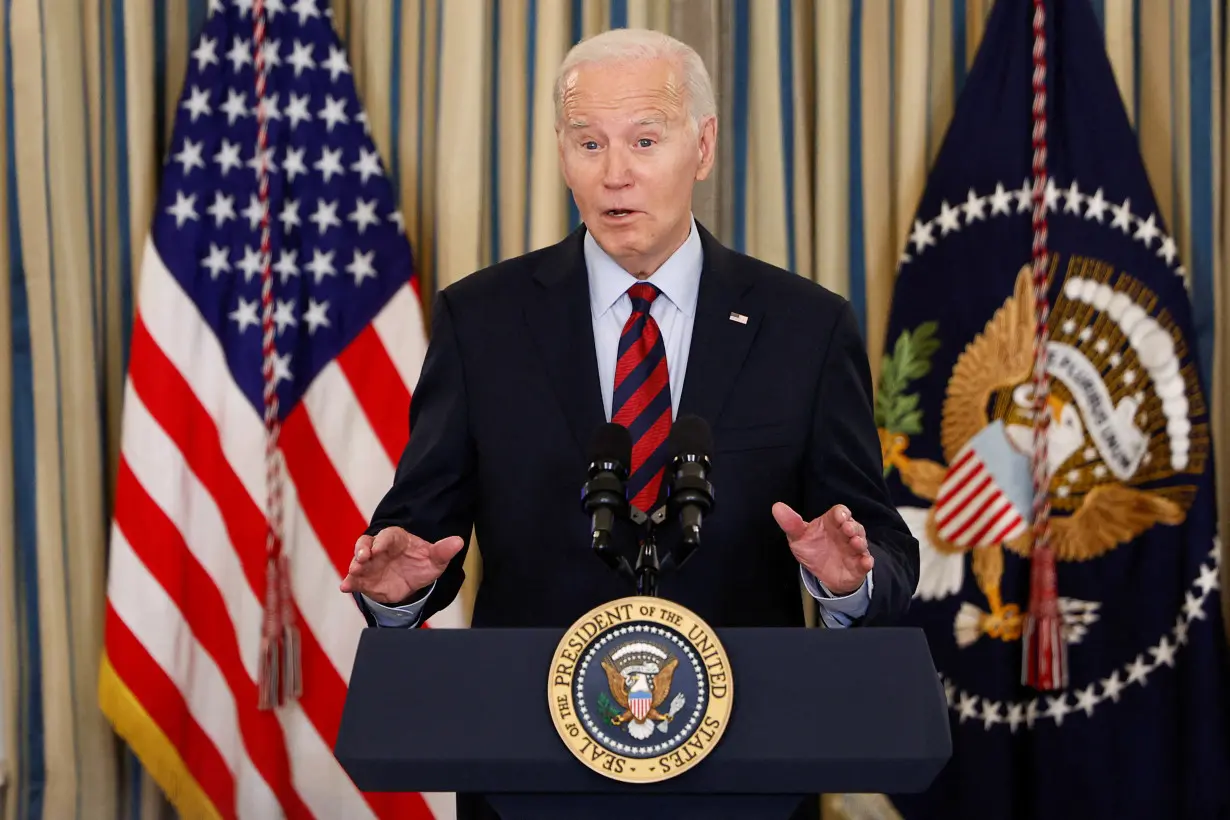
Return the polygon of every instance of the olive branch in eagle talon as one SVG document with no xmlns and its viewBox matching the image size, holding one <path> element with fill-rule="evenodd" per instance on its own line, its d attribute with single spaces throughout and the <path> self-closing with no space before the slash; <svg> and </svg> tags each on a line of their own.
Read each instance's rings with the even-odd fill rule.
<svg viewBox="0 0 1230 820">
<path fill-rule="evenodd" d="M 597 698 L 597 707 L 600 718 L 612 725 L 618 725 L 615 721 L 621 714 L 621 709 L 617 708 L 609 696 L 606 692 L 601 692 Z"/>
<path fill-rule="evenodd" d="M 900 334 L 890 355 L 885 355 L 882 360 L 881 375 L 875 400 L 875 421 L 880 433 L 885 478 L 896 466 L 899 470 L 910 468 L 910 462 L 902 457 L 910 435 L 922 433 L 922 411 L 919 405 L 919 394 L 905 392 L 909 383 L 928 374 L 931 369 L 931 358 L 941 343 L 936 337 L 937 322 L 929 321 L 921 324 L 912 331 L 907 329 Z"/>
</svg>

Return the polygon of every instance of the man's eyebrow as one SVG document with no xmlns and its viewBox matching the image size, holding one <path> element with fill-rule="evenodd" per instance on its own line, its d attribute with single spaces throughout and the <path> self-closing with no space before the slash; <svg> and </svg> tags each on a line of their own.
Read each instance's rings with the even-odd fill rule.
<svg viewBox="0 0 1230 820">
<path fill-rule="evenodd" d="M 666 123 L 667 119 L 664 115 L 658 114 L 646 115 L 635 120 L 634 124 L 639 126 L 662 125 Z M 590 123 L 586 119 L 574 117 L 570 119 L 568 124 L 571 129 L 583 129 L 589 127 Z"/>
</svg>

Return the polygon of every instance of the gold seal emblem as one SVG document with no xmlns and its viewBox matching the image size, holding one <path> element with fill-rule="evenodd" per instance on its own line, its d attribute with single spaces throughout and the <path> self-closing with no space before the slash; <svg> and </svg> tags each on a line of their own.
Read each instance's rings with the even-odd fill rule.
<svg viewBox="0 0 1230 820">
<path fill-rule="evenodd" d="M 1149 288 L 1103 260 L 1072 254 L 1061 272 L 1062 255 L 1051 255 L 1063 283 L 1051 313 L 1046 366 L 1052 378 L 1048 411 L 1052 416 L 1048 445 L 1052 542 L 1059 562 L 1084 562 L 1102 557 L 1158 525 L 1181 525 L 1197 491 L 1193 480 L 1203 473 L 1210 448 L 1205 401 L 1179 329 Z M 903 333 L 885 364 L 889 388 L 879 398 L 880 436 L 886 470 L 899 469 L 904 485 L 919 498 L 933 502 L 929 508 L 903 506 L 900 512 L 920 542 L 922 570 L 916 596 L 925 601 L 957 595 L 964 585 L 964 554 L 990 611 L 964 601 L 953 619 L 956 645 L 965 649 L 985 636 L 1007 642 L 1021 640 L 1021 606 L 1006 599 L 1002 587 L 1006 550 L 1028 559 L 1031 549 L 1032 344 L 1035 312 L 1030 265 L 1019 270 L 1014 291 L 959 354 L 946 388 L 939 425 L 944 462 L 908 455 L 909 435 L 922 432 L 918 395 L 903 392 L 909 376 L 927 374 L 938 345 L 936 322 Z M 1077 645 L 1098 622 L 1100 602 L 1060 598 L 1066 641 Z"/>
<path fill-rule="evenodd" d="M 573 624 L 561 640 L 552 658 L 548 682 L 548 705 L 557 732 L 578 760 L 597 773 L 622 782 L 650 783 L 672 778 L 699 764 L 719 742 L 728 724 L 733 693 L 731 671 L 726 653 L 715 632 L 692 611 L 662 598 L 636 596 L 615 600 L 591 610 Z"/>
</svg>

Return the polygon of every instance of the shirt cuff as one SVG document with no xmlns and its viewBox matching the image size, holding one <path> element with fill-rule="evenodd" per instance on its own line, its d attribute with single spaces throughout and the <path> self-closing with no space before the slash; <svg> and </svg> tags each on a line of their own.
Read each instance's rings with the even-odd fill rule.
<svg viewBox="0 0 1230 820">
<path fill-rule="evenodd" d="M 849 595 L 837 596 L 804 567 L 800 565 L 800 572 L 805 588 L 817 600 L 821 617 L 826 626 L 833 628 L 843 628 L 851 626 L 856 620 L 866 614 L 869 607 L 874 585 L 874 573 L 868 573 L 860 587 Z"/>
<path fill-rule="evenodd" d="M 378 626 L 390 628 L 404 628 L 416 626 L 426 601 L 435 587 L 435 581 L 428 590 L 418 601 L 398 607 L 391 606 L 373 601 L 368 596 L 360 594 L 365 606 L 367 606 Z"/>
</svg>

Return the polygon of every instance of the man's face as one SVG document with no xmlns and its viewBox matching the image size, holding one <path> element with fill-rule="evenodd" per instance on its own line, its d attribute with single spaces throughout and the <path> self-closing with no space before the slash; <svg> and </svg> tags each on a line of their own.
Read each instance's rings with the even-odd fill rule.
<svg viewBox="0 0 1230 820">
<path fill-rule="evenodd" d="M 560 156 L 563 173 L 583 221 L 600 246 L 633 275 L 648 276 L 682 244 L 690 227 L 693 185 L 708 176 L 713 163 L 717 124 L 711 116 L 702 122 L 698 134 L 690 125 L 681 71 L 673 62 L 655 60 L 582 66 L 565 89 L 560 140 Z"/>
</svg>

